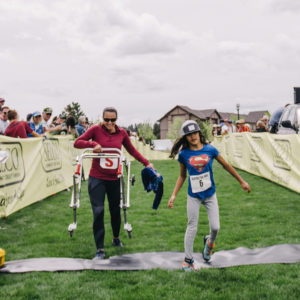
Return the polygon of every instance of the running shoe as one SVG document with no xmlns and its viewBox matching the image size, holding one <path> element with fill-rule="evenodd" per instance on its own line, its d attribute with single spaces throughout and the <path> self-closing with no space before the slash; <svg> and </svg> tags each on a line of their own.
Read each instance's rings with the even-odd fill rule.
<svg viewBox="0 0 300 300">
<path fill-rule="evenodd" d="M 195 271 L 194 259 L 192 258 L 193 259 L 188 259 L 186 257 L 182 264 L 182 269 L 186 272 L 190 272 Z"/>
<path fill-rule="evenodd" d="M 101 260 L 105 258 L 105 252 L 102 250 L 98 250 L 96 253 L 95 258 L 94 256 L 93 260 Z"/>
<path fill-rule="evenodd" d="M 113 238 L 112 241 L 112 245 L 116 247 L 123 247 L 123 245 L 122 241 L 118 238 L 117 239 Z"/>
<path fill-rule="evenodd" d="M 203 254 L 202 252 L 204 260 L 207 262 L 211 259 L 212 252 L 215 246 L 215 243 L 211 244 L 209 240 L 209 236 L 205 236 L 204 239 L 204 245 Z"/>
</svg>

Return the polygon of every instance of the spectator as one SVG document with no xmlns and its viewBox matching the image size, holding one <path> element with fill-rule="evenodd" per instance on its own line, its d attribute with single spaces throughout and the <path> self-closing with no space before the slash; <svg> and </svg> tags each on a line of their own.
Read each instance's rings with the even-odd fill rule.
<svg viewBox="0 0 300 300">
<path fill-rule="evenodd" d="M 225 119 L 224 121 L 224 125 L 223 123 L 221 134 L 224 135 L 235 132 L 233 130 L 232 122 L 227 119 Z"/>
<path fill-rule="evenodd" d="M 78 124 L 76 125 L 76 129 L 80 137 L 87 129 L 86 128 L 87 126 L 86 121 L 86 117 L 84 116 L 80 116 L 78 119 Z"/>
<path fill-rule="evenodd" d="M 69 115 L 66 120 L 67 134 L 69 134 L 73 135 L 74 138 L 78 138 L 79 136 L 78 132 L 76 128 L 76 125 L 74 117 L 71 115 Z"/>
<path fill-rule="evenodd" d="M 39 133 L 34 132 L 27 122 L 23 121 L 18 121 L 18 113 L 14 110 L 9 110 L 8 113 L 8 119 L 10 122 L 9 126 L 7 127 L 5 132 L 4 135 L 7 136 L 18 138 L 27 138 L 27 134 L 30 133 L 35 137 L 40 137 Z"/>
<path fill-rule="evenodd" d="M 217 124 L 213 124 L 212 135 L 213 137 L 217 136 L 217 129 L 218 125 Z"/>
<path fill-rule="evenodd" d="M 236 132 L 236 128 L 233 121 L 231 120 L 227 121 L 229 122 L 230 130 L 233 134 L 234 133 Z"/>
<path fill-rule="evenodd" d="M 41 121 L 42 121 L 42 117 L 40 112 L 38 111 L 37 111 L 32 114 L 32 119 L 33 121 L 29 123 L 30 127 L 32 128 L 34 132 L 39 133 L 37 134 L 42 135 L 44 132 L 44 128 Z M 32 137 L 33 136 L 30 132 L 28 135 L 28 137 Z"/>
<path fill-rule="evenodd" d="M 242 119 L 240 120 L 239 121 L 240 127 L 239 132 L 250 132 L 250 129 L 248 125 L 244 123 L 246 122 L 244 121 L 246 120 Z"/>
<path fill-rule="evenodd" d="M 240 126 L 241 128 L 240 124 L 240 120 L 237 120 L 236 123 L 236 132 L 240 132 Z"/>
<path fill-rule="evenodd" d="M 0 113 L 2 111 L 5 101 L 5 99 L 4 98 L 0 98 Z"/>
<path fill-rule="evenodd" d="M 222 128 L 220 124 L 218 125 L 217 126 L 217 136 L 221 136 L 222 134 Z"/>
<path fill-rule="evenodd" d="M 265 126 L 266 131 L 268 131 L 269 121 L 269 120 L 268 116 L 264 115 L 261 120 L 264 124 Z"/>
<path fill-rule="evenodd" d="M 262 120 L 259 120 L 256 125 L 256 132 L 267 132 L 265 124 Z"/>
<path fill-rule="evenodd" d="M 67 128 L 65 123 L 65 119 L 66 119 L 65 115 L 61 114 L 59 116 L 53 119 L 52 125 L 49 130 L 48 132 L 52 134 L 52 135 L 67 134 Z"/>
<path fill-rule="evenodd" d="M 0 120 L 0 134 L 3 135 L 5 131 L 9 124 L 8 117 L 8 115 L 9 107 L 5 106 L 2 107 L 2 113 L 1 111 L 2 118 Z"/>
<path fill-rule="evenodd" d="M 43 131 L 49 131 L 50 127 L 50 123 L 49 121 L 51 117 L 52 113 L 52 108 L 48 107 L 47 107 L 43 110 L 42 115 L 42 126 L 46 129 Z"/>
</svg>

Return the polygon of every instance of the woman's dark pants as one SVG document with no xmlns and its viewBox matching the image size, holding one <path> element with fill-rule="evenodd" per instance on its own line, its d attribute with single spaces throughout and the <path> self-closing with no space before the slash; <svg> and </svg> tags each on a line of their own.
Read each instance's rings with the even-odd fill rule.
<svg viewBox="0 0 300 300">
<path fill-rule="evenodd" d="M 104 222 L 104 206 L 105 194 L 107 194 L 108 201 L 111 218 L 111 224 L 114 237 L 119 237 L 120 227 L 121 223 L 120 204 L 120 180 L 104 180 L 93 177 L 90 176 L 88 182 L 88 190 L 91 204 L 93 212 L 93 227 L 94 237 L 97 249 L 101 249 L 104 248 L 104 237 L 105 233 Z"/>
</svg>

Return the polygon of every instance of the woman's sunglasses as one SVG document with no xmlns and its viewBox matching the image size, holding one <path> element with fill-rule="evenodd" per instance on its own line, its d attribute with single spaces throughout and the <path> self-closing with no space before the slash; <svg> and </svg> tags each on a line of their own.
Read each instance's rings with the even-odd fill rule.
<svg viewBox="0 0 300 300">
<path fill-rule="evenodd" d="M 104 118 L 104 121 L 108 123 L 109 121 L 114 122 L 118 119 L 115 118 Z"/>
</svg>

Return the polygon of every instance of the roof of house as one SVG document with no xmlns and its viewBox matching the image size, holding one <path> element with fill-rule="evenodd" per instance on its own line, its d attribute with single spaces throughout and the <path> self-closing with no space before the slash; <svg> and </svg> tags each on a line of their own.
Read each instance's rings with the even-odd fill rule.
<svg viewBox="0 0 300 300">
<path fill-rule="evenodd" d="M 255 123 L 265 115 L 267 114 L 268 116 L 269 112 L 265 110 L 263 111 L 255 111 L 249 112 L 245 119 L 245 122 L 248 123 Z"/>
<path fill-rule="evenodd" d="M 164 118 L 172 111 L 176 108 L 180 108 L 185 111 L 193 115 L 201 120 L 204 120 L 209 119 L 214 112 L 219 115 L 220 119 L 221 117 L 221 116 L 216 109 L 197 110 L 192 109 L 187 106 L 179 105 L 177 105 L 169 111 L 161 118 L 157 121 L 160 121 Z"/>
</svg>

